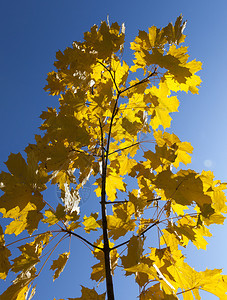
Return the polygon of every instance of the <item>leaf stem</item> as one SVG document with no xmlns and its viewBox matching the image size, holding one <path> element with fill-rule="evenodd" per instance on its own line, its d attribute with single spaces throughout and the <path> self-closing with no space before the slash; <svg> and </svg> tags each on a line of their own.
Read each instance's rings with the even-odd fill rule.
<svg viewBox="0 0 227 300">
<path fill-rule="evenodd" d="M 52 254 L 56 248 L 60 243 L 67 235 L 66 233 L 58 242 L 53 248 L 52 250 L 43 264 L 40 270 L 39 269 L 39 273 L 36 275 L 39 276 L 42 270 Z"/>
</svg>

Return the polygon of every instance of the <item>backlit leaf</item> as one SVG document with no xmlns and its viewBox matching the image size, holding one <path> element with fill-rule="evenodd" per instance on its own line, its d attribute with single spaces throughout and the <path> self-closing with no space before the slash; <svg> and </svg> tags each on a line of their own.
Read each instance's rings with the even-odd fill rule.
<svg viewBox="0 0 227 300">
<path fill-rule="evenodd" d="M 63 271 L 69 257 L 70 252 L 66 252 L 64 253 L 59 255 L 58 259 L 57 260 L 53 260 L 53 262 L 50 268 L 50 269 L 55 271 L 54 275 L 53 276 L 53 281 L 58 278 L 61 272 Z"/>
<path fill-rule="evenodd" d="M 11 252 L 10 251 L 5 245 L 5 243 L 3 231 L 1 225 L 0 226 L 0 258 L 1 256 L 0 265 L 0 279 L 6 279 L 9 269 L 10 271 L 11 265 L 9 261 L 9 257 L 11 256 Z"/>
<path fill-rule="evenodd" d="M 96 231 L 97 231 L 97 228 L 100 228 L 100 225 L 97 223 L 98 213 L 93 214 L 93 213 L 88 217 L 84 216 L 84 220 L 83 225 L 86 227 L 84 228 L 87 233 L 90 233 L 91 230 Z"/>
<path fill-rule="evenodd" d="M 92 289 L 87 288 L 83 286 L 82 287 L 82 291 L 81 289 L 82 295 L 80 298 L 67 298 L 70 300 L 80 300 L 78 299 L 85 300 L 105 300 L 105 293 L 99 295 L 95 290 L 94 288 Z"/>
</svg>

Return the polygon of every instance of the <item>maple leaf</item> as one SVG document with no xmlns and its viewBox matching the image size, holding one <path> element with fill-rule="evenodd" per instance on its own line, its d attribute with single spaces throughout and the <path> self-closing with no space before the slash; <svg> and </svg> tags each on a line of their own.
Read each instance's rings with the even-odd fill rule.
<svg viewBox="0 0 227 300">
<path fill-rule="evenodd" d="M 134 212 L 135 212 L 134 205 L 129 205 L 132 203 L 127 203 L 129 204 L 123 204 L 115 205 L 113 208 L 113 215 L 108 215 L 107 218 L 109 232 L 113 239 L 116 240 L 120 237 L 125 235 L 128 231 L 132 231 L 136 228 L 135 220 L 133 216 Z"/>
<path fill-rule="evenodd" d="M 105 300 L 105 293 L 104 293 L 100 295 L 96 292 L 94 288 L 92 289 L 87 288 L 83 286 L 82 287 L 82 291 L 81 289 L 82 295 L 80 298 L 67 298 L 70 300 L 80 300 L 78 299 L 85 300 L 89 299 L 92 300 Z"/>
<path fill-rule="evenodd" d="M 22 254 L 14 259 L 13 258 L 13 263 L 11 268 L 13 272 L 17 273 L 17 272 L 21 271 L 25 273 L 35 267 L 36 264 L 40 261 L 40 257 L 42 253 L 43 249 L 43 247 L 49 243 L 50 236 L 51 238 L 53 233 L 47 232 L 46 233 L 38 235 L 34 240 L 33 242 L 22 245 L 18 247 Z"/>
<path fill-rule="evenodd" d="M 29 271 L 31 272 L 23 273 L 16 278 L 11 286 L 9 286 L 7 290 L 2 294 L 0 295 L 0 299 L 3 300 L 10 300 L 8 299 L 17 300 L 25 300 L 27 299 L 27 295 L 29 290 L 29 286 L 32 282 L 37 276 L 35 274 L 33 269 Z"/>
<path fill-rule="evenodd" d="M 163 292 L 161 290 L 160 283 L 158 283 L 156 284 L 151 287 L 150 287 L 141 293 L 140 296 L 142 300 L 154 299 L 155 300 L 161 300 L 165 299 L 164 296 Z"/>
<path fill-rule="evenodd" d="M 98 213 L 93 214 L 93 213 L 88 217 L 84 216 L 84 220 L 83 225 L 86 227 L 84 228 L 87 233 L 90 233 L 91 230 L 96 231 L 98 230 L 96 229 L 101 227 L 100 226 L 98 222 L 96 221 L 98 217 Z"/>
<path fill-rule="evenodd" d="M 179 138 L 174 134 L 173 133 L 171 134 L 166 132 L 162 133 L 159 129 L 158 131 L 154 132 L 154 136 L 159 147 L 163 147 L 165 145 L 173 151 L 176 156 L 174 161 L 172 162 L 174 167 L 178 167 L 180 162 L 184 163 L 185 165 L 191 162 L 191 158 L 189 154 L 191 154 L 193 150 L 193 148 L 190 143 L 186 142 L 181 142 Z"/>
<path fill-rule="evenodd" d="M 141 238 L 139 237 L 133 236 L 130 240 L 127 246 L 128 247 L 128 251 L 127 256 L 123 256 L 121 257 L 122 263 L 125 269 L 130 268 L 130 267 L 138 264 L 140 260 L 141 255 L 143 251 L 143 242 Z M 126 272 L 125 276 L 130 275 L 130 273 L 126 271 Z"/>
<path fill-rule="evenodd" d="M 58 74 L 54 71 L 53 71 L 48 74 L 47 83 L 48 81 L 48 83 L 44 89 L 47 91 L 49 90 L 49 91 L 51 95 L 57 95 L 64 91 L 66 86 L 63 81 L 59 78 Z"/>
<path fill-rule="evenodd" d="M 126 187 L 126 184 L 122 181 L 122 177 L 120 176 L 115 172 L 109 172 L 108 176 L 106 178 L 106 193 L 110 201 L 114 201 L 117 197 L 117 189 L 121 191 L 125 191 Z M 99 186 L 95 191 L 97 196 L 100 197 L 101 195 L 101 187 Z M 100 179 L 96 181 L 95 185 L 97 185 L 99 184 L 101 180 Z"/>
<path fill-rule="evenodd" d="M 0 226 L 0 251 L 1 255 L 0 266 L 0 279 L 5 279 L 7 276 L 9 269 L 10 271 L 11 265 L 9 261 L 9 257 L 11 256 L 11 252 L 10 251 L 5 245 L 5 243 L 3 231 L 1 225 Z"/>
<path fill-rule="evenodd" d="M 200 207 L 204 207 L 212 202 L 210 197 L 204 193 L 202 180 L 200 178 L 194 171 L 190 170 L 180 170 L 177 174 L 173 174 L 168 170 L 158 174 L 154 181 L 155 187 L 161 188 L 165 191 L 166 197 L 174 199 L 178 203 L 184 205 L 189 205 L 193 203 L 193 201 L 197 203 Z"/>
<path fill-rule="evenodd" d="M 88 46 L 92 48 L 92 50 L 97 51 L 98 55 L 98 58 L 104 59 L 108 60 L 111 56 L 113 52 L 117 52 L 120 48 L 124 42 L 124 33 L 120 31 L 120 27 L 117 23 L 113 23 L 110 27 L 105 23 L 107 22 L 102 22 L 100 27 L 99 30 L 97 24 L 92 27 L 90 32 L 88 32 L 84 33 L 84 38 L 87 43 Z"/>
<path fill-rule="evenodd" d="M 79 222 L 77 222 L 79 218 L 77 211 L 67 211 L 63 205 L 59 204 L 58 205 L 55 212 L 52 208 L 52 210 L 46 210 L 44 214 L 47 218 L 42 220 L 43 223 L 47 223 L 48 225 L 49 226 L 57 224 L 60 221 L 62 221 L 65 226 L 67 226 L 68 231 L 69 230 L 73 230 L 76 228 L 80 227 L 80 226 Z"/>
<path fill-rule="evenodd" d="M 113 74 L 115 81 L 117 87 L 118 85 L 119 89 L 122 85 L 125 86 L 126 82 L 129 72 L 129 68 L 126 62 L 123 61 L 122 65 L 121 62 L 118 58 L 113 59 L 112 57 L 111 64 L 111 70 L 113 70 L 114 76 Z"/>
<path fill-rule="evenodd" d="M 66 264 L 68 260 L 70 252 L 69 254 L 69 252 L 65 252 L 65 253 L 59 255 L 58 259 L 57 260 L 53 260 L 53 262 L 50 268 L 50 269 L 55 271 L 54 275 L 53 276 L 53 281 L 58 278 L 61 272 L 63 271 Z"/>
</svg>

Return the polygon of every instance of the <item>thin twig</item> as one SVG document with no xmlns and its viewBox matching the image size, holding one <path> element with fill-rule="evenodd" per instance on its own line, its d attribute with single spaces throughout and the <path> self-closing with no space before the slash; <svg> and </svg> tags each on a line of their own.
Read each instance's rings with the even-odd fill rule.
<svg viewBox="0 0 227 300">
<path fill-rule="evenodd" d="M 61 233 L 59 232 L 54 236 L 53 236 L 51 240 L 50 240 L 48 244 L 47 244 L 43 247 L 42 252 L 44 251 L 46 247 L 50 245 L 50 243 Z M 47 255 L 48 255 L 48 253 L 54 248 L 52 248 L 49 250 L 44 254 L 39 257 L 42 258 Z"/>
<path fill-rule="evenodd" d="M 108 69 L 102 62 L 98 61 L 98 63 L 100 63 L 110 74 L 113 82 L 116 88 L 118 95 L 120 92 L 116 83 L 115 78 L 114 78 L 112 73 L 111 70 Z"/>
<path fill-rule="evenodd" d="M 62 231 L 68 233 L 69 235 L 73 235 L 77 237 L 79 239 L 85 242 L 91 246 L 98 249 L 103 251 L 103 248 L 97 246 L 93 244 L 86 239 L 79 235 L 73 232 L 66 229 L 62 229 Z"/>
<path fill-rule="evenodd" d="M 114 151 L 110 153 L 109 152 L 109 157 L 112 153 L 113 154 L 120 151 L 125 150 L 132 147 L 141 143 L 142 142 L 139 142 L 135 143 L 131 145 L 124 148 L 121 148 Z"/>
<path fill-rule="evenodd" d="M 71 236 L 70 234 L 69 245 L 69 251 L 70 253 L 71 245 Z"/>
<path fill-rule="evenodd" d="M 131 86 L 127 88 L 122 91 L 118 92 L 121 94 L 129 90 L 130 89 L 131 89 L 143 83 L 148 82 L 150 77 L 154 76 L 158 73 L 156 72 L 158 67 L 155 67 L 154 71 L 145 78 Z"/>
<path fill-rule="evenodd" d="M 67 234 L 65 234 L 58 242 L 53 248 L 51 252 L 48 256 L 44 263 L 43 264 L 40 270 L 38 271 L 40 272 L 36 275 L 39 276 L 42 270 L 50 257 L 56 248 L 65 237 L 66 239 Z"/>
<path fill-rule="evenodd" d="M 138 237 L 142 236 L 146 232 L 159 223 L 161 222 L 158 220 L 150 226 L 148 227 L 143 231 L 139 234 L 136 236 Z M 122 243 L 111 248 L 110 250 L 113 250 L 126 244 L 130 241 L 130 239 Z"/>
<path fill-rule="evenodd" d="M 116 204 L 127 203 L 130 201 L 126 200 L 121 200 L 123 201 L 120 200 L 118 201 L 113 201 L 109 202 L 111 201 L 106 201 L 105 204 Z"/>
<path fill-rule="evenodd" d="M 161 197 L 157 197 L 159 198 L 150 199 L 152 200 L 147 200 L 147 202 L 152 202 L 156 201 L 161 200 Z"/>
<path fill-rule="evenodd" d="M 6 247 L 10 246 L 14 244 L 23 240 L 29 239 L 46 233 L 59 232 L 57 231 L 47 231 L 47 232 L 35 234 L 30 236 L 19 239 L 13 242 L 6 245 L 4 246 Z"/>
<path fill-rule="evenodd" d="M 118 201 L 113 201 L 109 202 L 111 201 L 106 201 L 105 204 L 118 204 L 131 202 L 128 200 L 120 200 Z M 145 202 L 152 202 L 156 201 L 161 200 L 161 197 L 157 197 L 159 198 L 150 199 L 152 200 L 148 200 Z"/>
</svg>

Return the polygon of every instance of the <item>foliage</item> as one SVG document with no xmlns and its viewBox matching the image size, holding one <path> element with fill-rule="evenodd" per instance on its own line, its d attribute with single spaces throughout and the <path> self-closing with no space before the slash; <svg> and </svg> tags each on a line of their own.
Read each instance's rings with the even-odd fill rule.
<svg viewBox="0 0 227 300">
<path fill-rule="evenodd" d="M 204 289 L 222 299 L 227 299 L 227 277 L 217 269 L 198 272 L 187 264 L 181 250 L 191 242 L 199 249 L 206 249 L 207 242 L 204 237 L 212 236 L 208 228 L 212 224 L 223 224 L 227 210 L 226 199 L 223 191 L 227 186 L 214 178 L 213 173 L 204 171 L 200 174 L 192 170 L 179 169 L 179 165 L 188 165 L 191 160 L 192 146 L 187 142 L 183 142 L 173 133 L 166 131 L 171 125 L 171 113 L 178 111 L 179 102 L 175 92 L 184 91 L 196 94 L 201 81 L 197 73 L 201 68 L 201 63 L 195 60 L 190 61 L 186 46 L 181 46 L 185 39 L 183 31 L 186 24 L 180 15 L 175 23 L 159 29 L 154 26 L 150 27 L 147 32 L 141 30 L 130 47 L 134 52 L 134 59 L 131 68 L 123 59 L 125 31 L 124 25 L 101 23 L 100 27 L 94 25 L 89 32 L 85 32 L 83 42 L 75 42 L 63 52 L 57 51 L 55 65 L 56 70 L 48 74 L 46 90 L 52 95 L 59 95 L 59 108 L 49 108 L 41 114 L 43 122 L 40 128 L 43 133 L 36 136 L 36 143 L 28 145 L 25 150 L 26 156 L 21 154 L 10 154 L 6 164 L 9 171 L 0 173 L 0 186 L 3 192 L 0 201 L 0 210 L 2 217 L 10 220 L 4 231 L 0 226 L 0 248 L 1 252 L 0 277 L 5 280 L 9 271 L 19 273 L 11 286 L 0 296 L 1 300 L 16 300 L 31 299 L 35 292 L 35 281 L 59 243 L 74 236 L 93 247 L 92 253 L 98 262 L 92 268 L 91 279 L 97 282 L 105 280 L 107 285 L 106 294 L 109 300 L 114 298 L 112 276 L 117 265 L 124 270 L 126 276 L 133 276 L 140 289 L 139 299 L 201 299 L 199 292 Z M 93 212 L 87 216 L 80 216 L 80 192 L 91 176 L 95 179 L 95 192 L 100 205 L 100 212 Z M 59 187 L 64 205 L 58 204 L 54 206 L 43 196 L 48 182 Z M 70 252 L 59 253 L 58 259 L 52 261 L 53 280 L 57 279 L 70 258 Z M 82 297 L 73 299 L 105 299 L 105 293 L 100 295 L 93 289 L 82 287 Z M 20 255 L 10 260 L 11 248 L 18 240 Z M 16 241 L 6 247 L 4 235 L 16 235 Z M 93 231 L 99 232 L 99 238 L 95 241 L 89 240 L 85 235 Z M 148 233 L 152 230 L 157 230 L 158 240 L 149 242 Z M 84 236 L 80 236 L 77 231 L 80 226 L 84 227 Z M 26 231 L 28 235 L 21 239 L 17 237 Z M 75 175 L 75 170 L 79 170 L 79 179 Z M 46 229 L 39 233 L 41 227 Z"/>
</svg>

